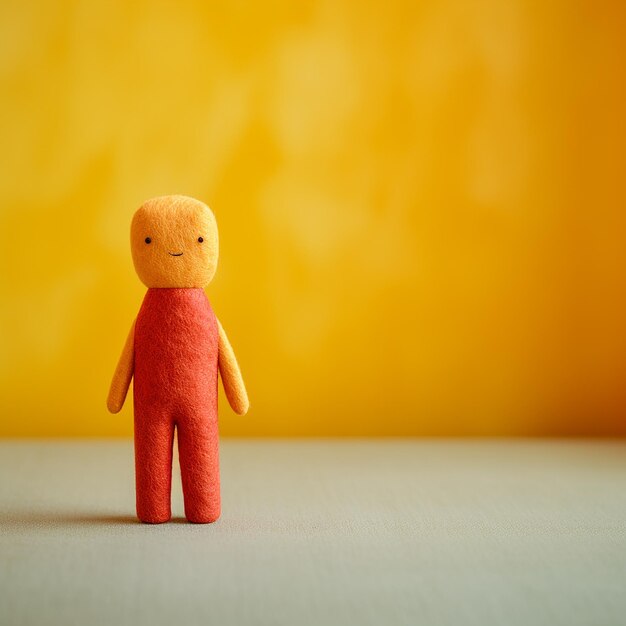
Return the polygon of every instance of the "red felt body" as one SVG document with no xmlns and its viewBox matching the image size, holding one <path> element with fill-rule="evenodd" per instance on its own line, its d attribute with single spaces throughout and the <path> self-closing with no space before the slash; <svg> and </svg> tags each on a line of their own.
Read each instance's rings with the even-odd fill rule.
<svg viewBox="0 0 626 626">
<path fill-rule="evenodd" d="M 141 521 L 155 523 L 168 521 L 171 515 L 170 500 L 174 427 L 177 431 L 186 517 L 190 522 L 205 523 L 214 521 L 220 516 L 220 500 L 217 407 L 218 363 L 218 329 L 216 317 L 203 290 L 194 288 L 150 288 L 146 294 L 136 322 L 134 342 L 134 398 L 137 514 Z"/>
</svg>

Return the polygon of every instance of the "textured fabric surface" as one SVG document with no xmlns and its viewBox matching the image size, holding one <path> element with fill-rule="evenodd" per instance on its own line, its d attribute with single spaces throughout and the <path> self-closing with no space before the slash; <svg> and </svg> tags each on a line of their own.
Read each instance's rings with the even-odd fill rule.
<svg viewBox="0 0 626 626">
<path fill-rule="evenodd" d="M 245 415 L 249 408 L 249 402 L 247 393 L 233 349 L 221 324 L 218 319 L 219 343 L 219 356 L 218 365 L 226 396 L 233 411 L 239 415 Z"/>
<path fill-rule="evenodd" d="M 210 283 L 215 273 L 219 256 L 218 243 L 218 232 L 214 214 L 204 203 L 189 197 L 177 195 L 159 197 L 146 201 L 136 212 L 131 223 L 131 250 L 136 271 L 142 282 L 148 287 L 204 287 Z"/>
<path fill-rule="evenodd" d="M 134 338 L 135 322 L 133 322 L 125 343 L 112 379 L 107 400 L 107 408 L 112 413 L 118 413 L 123 407 L 134 372 Z"/>
<path fill-rule="evenodd" d="M 148 290 L 137 318 L 134 343 L 135 361 L 134 401 L 137 514 L 142 521 L 154 523 L 169 521 L 173 433 L 176 426 L 178 433 L 181 469 L 187 518 L 194 522 L 213 522 L 220 516 L 217 409 L 218 358 L 218 332 L 216 319 L 203 289 L 174 289 L 162 288 Z"/>
<path fill-rule="evenodd" d="M 246 625 L 487 626 L 623 626 L 626 609 L 624 582 L 626 575 L 626 447 L 625 443 L 532 441 L 225 441 L 221 447 L 224 512 L 216 524 L 198 526 L 185 523 L 179 482 L 174 480 L 174 524 L 151 526 L 138 523 L 133 515 L 132 450 L 131 442 L 0 442 L 0 624 L 30 626 L 68 625 Z"/>
</svg>

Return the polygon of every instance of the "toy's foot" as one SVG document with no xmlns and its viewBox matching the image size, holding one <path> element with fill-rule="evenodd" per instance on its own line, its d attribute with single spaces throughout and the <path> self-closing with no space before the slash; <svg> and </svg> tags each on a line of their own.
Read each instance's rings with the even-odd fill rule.
<svg viewBox="0 0 626 626">
<path fill-rule="evenodd" d="M 215 522 L 220 516 L 220 511 L 203 514 L 186 514 L 187 519 L 190 523 L 197 524 L 207 524 Z"/>
<path fill-rule="evenodd" d="M 171 518 L 171 516 L 165 517 L 142 517 L 138 516 L 140 521 L 143 523 L 150 524 L 159 524 L 169 522 Z"/>
</svg>

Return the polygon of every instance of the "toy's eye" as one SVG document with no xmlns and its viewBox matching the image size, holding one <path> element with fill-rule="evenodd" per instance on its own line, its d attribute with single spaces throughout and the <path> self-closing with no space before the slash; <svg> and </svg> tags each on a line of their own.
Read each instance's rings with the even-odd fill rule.
<svg viewBox="0 0 626 626">
<path fill-rule="evenodd" d="M 199 243 L 202 243 L 204 241 L 203 237 L 199 237 L 198 240 Z"/>
<path fill-rule="evenodd" d="M 148 244 L 150 244 L 152 240 L 151 239 L 150 237 L 146 237 L 145 239 L 145 243 Z"/>
</svg>

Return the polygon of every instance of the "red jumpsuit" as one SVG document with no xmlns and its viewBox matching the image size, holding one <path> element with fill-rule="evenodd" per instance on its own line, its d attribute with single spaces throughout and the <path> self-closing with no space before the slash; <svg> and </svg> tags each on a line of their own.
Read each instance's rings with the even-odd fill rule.
<svg viewBox="0 0 626 626">
<path fill-rule="evenodd" d="M 186 517 L 191 522 L 204 523 L 214 521 L 220 516 L 217 403 L 218 367 L 218 323 L 203 288 L 149 288 L 136 320 L 134 339 L 134 406 L 137 515 L 141 521 L 155 523 L 167 521 L 171 517 L 170 499 L 174 427 L 177 431 Z"/>
</svg>

